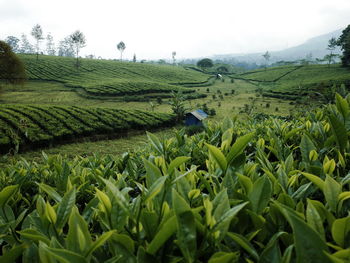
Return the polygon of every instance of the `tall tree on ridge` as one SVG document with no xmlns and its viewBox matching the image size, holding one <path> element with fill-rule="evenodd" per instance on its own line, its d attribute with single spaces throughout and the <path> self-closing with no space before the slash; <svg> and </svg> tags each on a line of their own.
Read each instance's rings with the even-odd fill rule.
<svg viewBox="0 0 350 263">
<path fill-rule="evenodd" d="M 117 46 L 117 48 L 120 52 L 120 59 L 122 62 L 122 55 L 124 51 L 126 48 L 126 46 L 124 42 L 122 40 Z"/>
<path fill-rule="evenodd" d="M 264 58 L 266 62 L 265 65 L 265 71 L 267 69 L 267 65 L 269 60 L 271 56 L 269 52 L 267 51 L 265 51 L 267 52 L 262 55 Z"/>
<path fill-rule="evenodd" d="M 33 53 L 35 52 L 34 49 L 33 45 L 29 42 L 27 36 L 24 34 L 21 35 L 21 40 L 20 53 L 34 54 Z"/>
<path fill-rule="evenodd" d="M 31 35 L 35 38 L 36 42 L 36 46 L 35 44 L 36 52 L 36 58 L 38 61 L 40 46 L 40 41 L 44 39 L 43 36 L 43 31 L 40 25 L 38 24 L 37 24 L 32 28 Z"/>
<path fill-rule="evenodd" d="M 84 35 L 81 31 L 77 30 L 75 32 L 70 35 L 70 40 L 73 45 L 75 49 L 76 57 L 76 67 L 79 67 L 79 53 L 80 49 L 86 46 L 86 39 Z"/>
<path fill-rule="evenodd" d="M 172 53 L 173 65 L 176 65 L 176 57 L 175 59 L 176 55 L 176 51 L 173 51 Z"/>
<path fill-rule="evenodd" d="M 52 35 L 50 34 L 52 33 L 48 33 L 48 34 L 46 38 L 46 51 L 48 55 L 53 56 L 56 54 L 55 46 Z"/>
</svg>

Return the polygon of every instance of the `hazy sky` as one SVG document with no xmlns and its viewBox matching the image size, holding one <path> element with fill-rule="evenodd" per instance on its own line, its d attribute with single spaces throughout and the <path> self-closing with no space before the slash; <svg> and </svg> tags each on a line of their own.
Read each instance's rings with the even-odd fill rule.
<svg viewBox="0 0 350 263">
<path fill-rule="evenodd" d="M 346 27 L 350 22 L 350 0 L 218 0 L 212 1 L 200 0 L 50 0 L 0 0 L 0 40 L 9 35 L 14 35 L 18 37 L 23 33 L 30 35 L 31 28 L 37 23 L 41 25 L 45 35 L 50 31 L 57 42 L 78 29 L 84 33 L 87 39 L 87 46 L 82 50 L 82 54 L 92 54 L 106 58 L 119 58 L 119 53 L 115 45 L 122 40 L 126 45 L 124 56 L 131 59 L 135 52 L 138 59 L 147 59 L 170 58 L 172 51 L 176 51 L 178 59 L 186 57 L 202 57 L 217 54 L 257 52 L 282 49 L 299 44 L 312 37 Z"/>
</svg>

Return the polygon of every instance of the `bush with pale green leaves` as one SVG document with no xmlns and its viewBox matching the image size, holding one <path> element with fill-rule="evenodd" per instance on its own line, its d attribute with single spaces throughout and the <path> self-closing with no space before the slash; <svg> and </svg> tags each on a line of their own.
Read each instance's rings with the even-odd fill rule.
<svg viewBox="0 0 350 263">
<path fill-rule="evenodd" d="M 68 161 L 60 156 L 48 156 L 43 154 L 43 164 L 23 160 L 0 171 L 0 262 L 211 262 L 349 262 L 350 258 L 350 148 L 348 135 L 350 131 L 350 99 L 337 95 L 335 104 L 313 112 L 306 117 L 289 121 L 275 118 L 239 120 L 225 119 L 221 125 L 209 123 L 203 132 L 188 137 L 183 129 L 173 138 L 162 140 L 149 133 L 149 146 L 145 149 L 118 157 L 105 156 L 81 157 Z"/>
</svg>

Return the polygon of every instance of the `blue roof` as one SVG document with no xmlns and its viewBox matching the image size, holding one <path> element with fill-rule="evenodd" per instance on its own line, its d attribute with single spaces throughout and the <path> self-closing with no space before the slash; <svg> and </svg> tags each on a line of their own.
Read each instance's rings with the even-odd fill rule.
<svg viewBox="0 0 350 263">
<path fill-rule="evenodd" d="M 204 110 L 198 109 L 196 110 L 191 112 L 191 114 L 195 116 L 197 119 L 202 120 L 208 117 L 208 114 L 203 111 Z"/>
</svg>

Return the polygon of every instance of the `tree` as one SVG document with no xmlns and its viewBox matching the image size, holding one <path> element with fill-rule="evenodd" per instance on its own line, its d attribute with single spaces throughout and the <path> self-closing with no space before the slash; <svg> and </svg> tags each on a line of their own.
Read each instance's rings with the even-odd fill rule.
<svg viewBox="0 0 350 263">
<path fill-rule="evenodd" d="M 134 54 L 133 57 L 133 62 L 135 63 L 137 61 L 136 58 L 136 54 Z"/>
<path fill-rule="evenodd" d="M 117 48 L 120 52 L 120 59 L 122 62 L 122 55 L 124 51 L 126 48 L 126 46 L 124 42 L 122 40 L 118 45 L 117 43 Z"/>
<path fill-rule="evenodd" d="M 170 104 L 174 114 L 176 115 L 176 122 L 177 122 L 181 121 L 184 117 L 186 109 L 185 110 L 184 102 L 184 98 L 181 92 L 172 92 L 172 97 L 169 102 L 169 104 Z"/>
<path fill-rule="evenodd" d="M 46 39 L 46 50 L 47 54 L 51 56 L 55 56 L 56 53 L 55 46 L 52 35 L 50 34 L 52 33 L 48 33 Z"/>
<path fill-rule="evenodd" d="M 74 57 L 74 49 L 72 41 L 71 43 L 70 35 L 59 42 L 58 52 L 58 56 Z"/>
<path fill-rule="evenodd" d="M 176 57 L 175 59 L 176 55 L 176 51 L 173 51 L 172 54 L 173 64 L 176 65 Z"/>
<path fill-rule="evenodd" d="M 340 46 L 342 51 L 343 51 L 342 58 L 341 56 L 342 65 L 346 67 L 350 66 L 350 25 L 349 25 L 342 31 L 342 35 L 338 38 L 337 43 L 338 46 Z"/>
<path fill-rule="evenodd" d="M 38 61 L 40 46 L 40 41 L 44 39 L 43 36 L 43 32 L 41 26 L 38 24 L 36 24 L 32 29 L 31 34 L 36 40 L 36 46 L 35 44 L 36 52 L 36 58 Z"/>
<path fill-rule="evenodd" d="M 34 53 L 34 49 L 33 45 L 29 42 L 26 35 L 24 34 L 21 35 L 21 40 L 20 53 L 32 54 Z"/>
<path fill-rule="evenodd" d="M 202 59 L 197 62 L 197 66 L 204 69 L 205 68 L 209 68 L 213 67 L 213 62 L 212 60 L 208 58 L 203 58 L 205 59 Z"/>
<path fill-rule="evenodd" d="M 79 52 L 81 48 L 85 47 L 86 43 L 86 39 L 84 35 L 81 31 L 77 30 L 75 32 L 70 35 L 70 40 L 72 44 L 74 47 L 76 55 L 76 66 L 79 67 Z"/>
<path fill-rule="evenodd" d="M 16 38 L 18 37 L 12 36 L 8 36 L 5 40 L 6 43 L 11 47 L 12 51 L 16 53 L 20 52 L 20 47 L 19 45 L 20 39 Z"/>
<path fill-rule="evenodd" d="M 0 41 L 0 83 L 3 82 L 6 84 L 12 84 L 14 85 L 19 84 L 23 84 L 27 78 L 25 70 L 24 65 L 20 59 L 18 57 L 12 50 L 10 45 L 3 41 Z M 0 88 L 1 90 L 1 85 Z"/>
<path fill-rule="evenodd" d="M 262 55 L 264 58 L 266 63 L 265 64 L 265 71 L 266 69 L 271 56 L 269 52 L 267 51 L 265 51 L 267 52 Z"/>
</svg>

